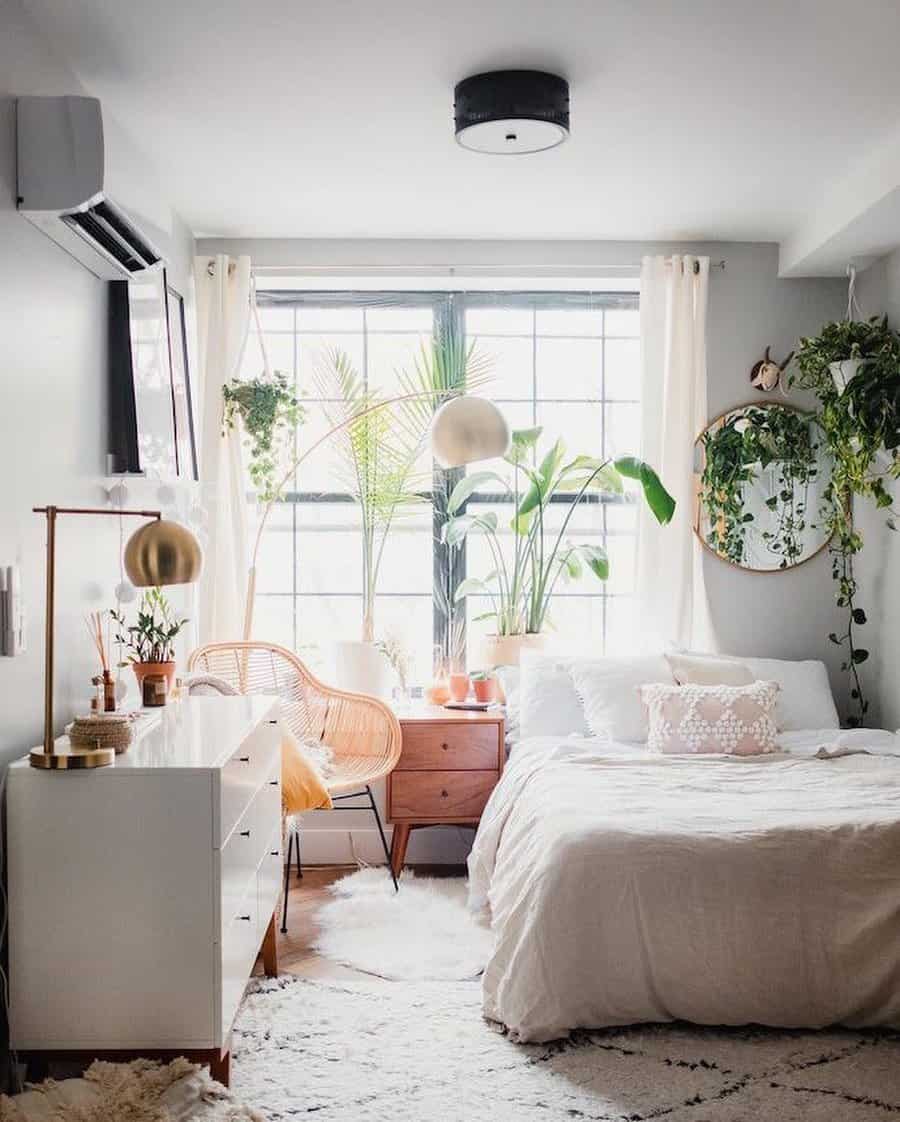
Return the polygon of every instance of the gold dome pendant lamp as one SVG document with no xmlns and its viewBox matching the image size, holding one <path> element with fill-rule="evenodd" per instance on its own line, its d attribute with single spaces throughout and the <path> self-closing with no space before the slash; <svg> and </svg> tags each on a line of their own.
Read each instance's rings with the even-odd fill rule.
<svg viewBox="0 0 900 1122">
<path fill-rule="evenodd" d="M 63 515 L 129 516 L 154 520 L 140 527 L 131 537 L 125 546 L 124 563 L 129 580 L 136 588 L 193 583 L 198 579 L 202 566 L 202 551 L 194 535 L 182 525 L 162 519 L 161 511 L 78 508 L 48 506 L 33 508 L 34 512 L 45 515 L 47 523 L 46 570 L 45 673 L 44 745 L 42 749 L 34 749 L 29 755 L 30 766 L 52 770 L 85 769 L 110 765 L 116 755 L 112 748 L 94 748 L 60 747 L 56 745 L 53 730 L 55 572 L 56 557 L 55 542 L 57 517 Z"/>
</svg>

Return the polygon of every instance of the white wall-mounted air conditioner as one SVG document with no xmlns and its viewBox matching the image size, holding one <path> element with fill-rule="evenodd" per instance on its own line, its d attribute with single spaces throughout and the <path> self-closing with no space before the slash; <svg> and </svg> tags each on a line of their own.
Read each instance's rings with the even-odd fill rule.
<svg viewBox="0 0 900 1122">
<path fill-rule="evenodd" d="M 80 96 L 38 97 L 30 96 L 17 99 L 17 153 L 18 207 L 22 214 L 97 276 L 104 279 L 121 279 L 164 264 L 164 257 L 134 223 L 123 206 L 109 197 L 105 189 L 105 156 L 101 107 L 98 99 Z"/>
</svg>

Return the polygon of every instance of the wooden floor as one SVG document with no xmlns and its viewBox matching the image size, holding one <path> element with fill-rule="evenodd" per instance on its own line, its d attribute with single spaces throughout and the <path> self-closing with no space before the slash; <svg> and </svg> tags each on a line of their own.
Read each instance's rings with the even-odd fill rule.
<svg viewBox="0 0 900 1122">
<path fill-rule="evenodd" d="M 288 934 L 278 933 L 279 973 L 290 973 L 308 978 L 329 979 L 371 979 L 371 975 L 364 974 L 326 959 L 317 954 L 311 946 L 317 932 L 316 916 L 320 907 L 332 898 L 328 890 L 330 884 L 355 871 L 355 867 L 338 866 L 334 867 L 309 867 L 304 869 L 303 878 L 298 880 L 294 871 L 291 876 L 288 912 Z M 416 866 L 415 870 L 419 875 L 438 876 L 463 876 L 466 870 L 461 866 L 435 866 Z M 261 964 L 257 963 L 256 973 L 261 973 Z"/>
</svg>

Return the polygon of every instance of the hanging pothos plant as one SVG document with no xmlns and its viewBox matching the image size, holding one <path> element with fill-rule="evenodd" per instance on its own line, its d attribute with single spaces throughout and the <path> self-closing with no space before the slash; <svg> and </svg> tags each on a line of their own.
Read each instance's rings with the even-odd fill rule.
<svg viewBox="0 0 900 1122">
<path fill-rule="evenodd" d="M 790 376 L 789 383 L 814 392 L 820 403 L 818 418 L 834 461 L 832 480 L 824 492 L 824 516 L 833 535 L 831 546 L 832 574 L 837 583 L 836 602 L 847 614 L 846 631 L 830 634 L 828 639 L 847 650 L 842 669 L 851 675 L 851 696 L 855 710 L 847 719 L 851 728 L 864 724 L 869 705 L 865 695 L 859 668 L 869 657 L 869 651 L 859 643 L 855 629 L 865 624 L 868 616 L 858 602 L 859 587 L 854 574 L 854 559 L 864 544 L 853 520 L 853 499 L 857 496 L 870 499 L 888 514 L 887 526 L 897 530 L 892 496 L 886 483 L 900 476 L 900 336 L 889 327 L 885 316 L 861 322 L 846 320 L 827 324 L 816 338 L 802 338 L 795 360 L 798 371 Z M 834 365 L 857 359 L 856 369 L 845 383 L 835 376 Z"/>
<path fill-rule="evenodd" d="M 246 437 L 249 450 L 248 472 L 260 502 L 267 503 L 280 497 L 279 489 L 284 465 L 293 450 L 295 431 L 305 418 L 305 410 L 294 394 L 286 375 L 275 370 L 270 378 L 234 379 L 223 387 L 224 409 L 223 425 L 226 432 L 235 428 L 239 417 Z"/>
<path fill-rule="evenodd" d="M 749 507 L 748 497 L 765 472 L 771 469 L 772 494 L 763 494 L 761 500 L 772 514 L 774 522 L 759 531 L 759 538 L 777 561 L 777 568 L 788 568 L 803 559 L 806 531 L 814 525 L 809 520 L 807 489 L 818 476 L 818 447 L 813 434 L 813 416 L 775 403 L 735 409 L 718 424 L 709 428 L 701 437 L 705 462 L 701 477 L 700 500 L 710 524 L 705 540 L 718 555 L 737 565 L 747 564 L 748 530 L 756 528 L 757 516 Z"/>
</svg>

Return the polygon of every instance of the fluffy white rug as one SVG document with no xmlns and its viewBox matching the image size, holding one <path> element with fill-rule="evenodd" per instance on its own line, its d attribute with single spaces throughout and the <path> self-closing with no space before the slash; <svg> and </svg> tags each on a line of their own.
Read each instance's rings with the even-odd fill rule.
<svg viewBox="0 0 900 1122">
<path fill-rule="evenodd" d="M 900 1034 L 701 1029 L 682 1025 L 578 1033 L 570 1040 L 541 1045 L 517 1045 L 481 1019 L 479 982 L 321 982 L 285 978 L 256 982 L 240 1012 L 233 1036 L 233 1091 L 272 1122 L 308 1117 L 320 1122 L 638 1122 L 655 1118 L 671 1122 L 895 1122 L 900 1115 Z"/>
<path fill-rule="evenodd" d="M 397 893 L 385 868 L 368 868 L 344 877 L 330 888 L 335 898 L 316 913 L 320 931 L 315 944 L 317 951 L 332 960 L 370 974 L 393 980 L 455 980 L 475 978 L 482 972 L 491 951 L 491 932 L 477 923 L 466 909 L 466 881 L 462 878 L 420 878 L 405 870 Z"/>
</svg>

